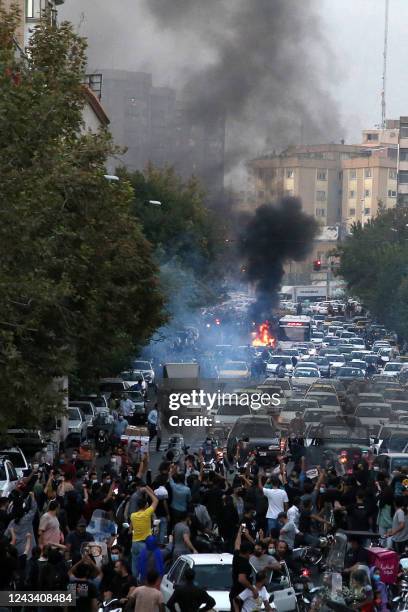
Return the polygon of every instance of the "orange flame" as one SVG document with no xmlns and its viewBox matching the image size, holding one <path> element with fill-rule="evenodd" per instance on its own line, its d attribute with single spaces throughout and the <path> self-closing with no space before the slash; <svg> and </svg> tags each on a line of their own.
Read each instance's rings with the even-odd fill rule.
<svg viewBox="0 0 408 612">
<path fill-rule="evenodd" d="M 275 346 L 275 338 L 270 334 L 269 323 L 270 322 L 266 321 L 258 326 L 258 331 L 254 333 L 254 337 L 252 341 L 252 346 L 258 347 L 263 346 Z"/>
</svg>

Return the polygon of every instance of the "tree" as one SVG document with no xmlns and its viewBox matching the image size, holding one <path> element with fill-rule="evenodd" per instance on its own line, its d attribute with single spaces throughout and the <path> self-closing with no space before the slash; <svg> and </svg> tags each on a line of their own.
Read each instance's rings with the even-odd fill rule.
<svg viewBox="0 0 408 612">
<path fill-rule="evenodd" d="M 340 260 L 339 274 L 346 280 L 349 291 L 360 298 L 376 318 L 401 335 L 407 337 L 408 327 L 408 313 L 406 309 L 406 300 L 408 288 L 407 278 L 408 272 L 408 211 L 404 208 L 399 207 L 392 209 L 381 209 L 376 218 L 363 226 L 359 223 L 354 225 L 350 236 L 341 246 L 339 250 Z"/>
<path fill-rule="evenodd" d="M 120 176 L 130 181 L 134 190 L 134 213 L 141 220 L 146 237 L 154 245 L 156 257 L 161 267 L 164 283 L 168 290 L 170 301 L 173 287 L 179 292 L 177 278 L 186 275 L 190 280 L 188 284 L 191 288 L 189 302 L 192 307 L 215 302 L 221 293 L 220 286 L 223 281 L 223 269 L 222 262 L 225 249 L 225 237 L 222 224 L 214 212 L 206 208 L 203 191 L 197 179 L 193 177 L 186 181 L 181 180 L 172 167 L 160 169 L 149 164 L 143 173 L 139 171 L 129 174 L 122 170 L 117 170 Z M 159 201 L 161 206 L 148 205 L 148 201 Z"/>
<path fill-rule="evenodd" d="M 152 258 L 151 248 L 131 210 L 133 194 L 131 186 L 126 180 L 110 183 L 104 178 L 106 158 L 116 152 L 108 132 L 103 130 L 96 134 L 85 132 L 82 117 L 85 100 L 83 79 L 86 62 L 86 42 L 76 35 L 68 22 L 56 27 L 46 15 L 30 40 L 27 59 L 16 58 L 12 37 L 17 21 L 16 8 L 6 13 L 0 1 L 0 388 L 0 429 L 11 423 L 37 424 L 45 415 L 59 409 L 57 399 L 50 389 L 53 377 L 70 374 L 70 382 L 81 387 L 127 364 L 130 357 L 164 320 L 163 309 L 164 300 L 159 285 L 158 270 Z"/>
</svg>

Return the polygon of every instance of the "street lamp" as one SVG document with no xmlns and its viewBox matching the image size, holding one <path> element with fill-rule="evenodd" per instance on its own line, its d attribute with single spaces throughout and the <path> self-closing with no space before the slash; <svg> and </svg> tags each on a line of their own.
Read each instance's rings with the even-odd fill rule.
<svg viewBox="0 0 408 612">
<path fill-rule="evenodd" d="M 146 201 L 145 204 L 148 205 L 157 207 L 161 207 L 162 205 L 163 204 L 159 201 L 155 200 L 148 200 L 150 201 Z"/>
<path fill-rule="evenodd" d="M 118 176 L 114 175 L 104 175 L 104 178 L 110 182 L 116 182 L 120 180 Z"/>
</svg>

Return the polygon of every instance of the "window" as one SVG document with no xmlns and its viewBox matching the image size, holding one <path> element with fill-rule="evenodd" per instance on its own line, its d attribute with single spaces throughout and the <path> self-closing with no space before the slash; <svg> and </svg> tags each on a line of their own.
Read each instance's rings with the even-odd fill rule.
<svg viewBox="0 0 408 612">
<path fill-rule="evenodd" d="M 319 201 L 326 201 L 326 192 L 324 191 L 317 191 L 316 194 L 316 200 Z"/>
<path fill-rule="evenodd" d="M 397 179 L 397 171 L 392 169 L 390 169 L 389 172 L 389 178 L 392 179 Z"/>
<path fill-rule="evenodd" d="M 317 170 L 317 180 L 320 181 L 326 181 L 327 179 L 327 170 Z"/>
<path fill-rule="evenodd" d="M 316 216 L 319 217 L 325 217 L 326 215 L 326 210 L 321 208 L 317 208 L 316 211 Z"/>
<path fill-rule="evenodd" d="M 399 157 L 400 161 L 408 161 L 408 149 L 401 148 L 399 152 Z"/>
<path fill-rule="evenodd" d="M 350 190 L 349 193 L 349 198 L 352 199 L 356 197 L 356 192 L 354 190 Z"/>
<path fill-rule="evenodd" d="M 388 190 L 388 197 L 396 197 L 397 194 L 395 190 Z"/>
<path fill-rule="evenodd" d="M 286 178 L 293 178 L 294 176 L 294 170 L 289 168 L 286 171 Z"/>
<path fill-rule="evenodd" d="M 400 128 L 400 138 L 408 138 L 408 125 L 401 125 Z"/>
<path fill-rule="evenodd" d="M 370 215 L 371 213 L 371 209 L 369 208 L 364 208 L 364 215 Z"/>
<path fill-rule="evenodd" d="M 366 168 L 364 172 L 365 179 L 366 178 L 371 178 L 372 176 L 372 172 L 371 168 Z"/>
<path fill-rule="evenodd" d="M 371 191 L 370 189 L 366 189 L 364 193 L 364 195 L 366 198 L 371 197 Z"/>
<path fill-rule="evenodd" d="M 176 561 L 176 562 L 170 570 L 167 576 L 168 581 L 173 583 L 177 583 L 184 567 L 184 560 L 180 559 Z"/>
<path fill-rule="evenodd" d="M 349 216 L 355 216 L 356 212 L 355 208 L 350 208 L 349 211 Z"/>
<path fill-rule="evenodd" d="M 367 141 L 378 141 L 379 137 L 378 133 L 367 133 Z"/>
<path fill-rule="evenodd" d="M 408 184 L 408 171 L 400 171 L 399 174 L 399 182 L 403 184 Z"/>
<path fill-rule="evenodd" d="M 355 180 L 357 175 L 357 171 L 355 169 L 351 169 L 349 172 L 349 179 L 351 180 Z"/>
</svg>

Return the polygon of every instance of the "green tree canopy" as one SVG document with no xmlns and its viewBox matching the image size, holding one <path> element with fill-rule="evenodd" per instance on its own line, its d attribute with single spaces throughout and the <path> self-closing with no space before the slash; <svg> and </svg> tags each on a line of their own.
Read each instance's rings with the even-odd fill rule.
<svg viewBox="0 0 408 612">
<path fill-rule="evenodd" d="M 408 339 L 408 310 L 407 306 L 408 288 L 408 210 L 401 207 L 390 209 L 381 209 L 377 217 L 363 226 L 359 223 L 353 226 L 350 237 L 341 245 L 339 252 L 341 259 L 339 273 L 346 281 L 350 293 L 360 298 L 376 318 L 402 336 Z"/>
<path fill-rule="evenodd" d="M 137 218 L 141 220 L 145 235 L 155 248 L 155 254 L 162 270 L 164 285 L 167 289 L 171 303 L 172 287 L 179 293 L 180 289 L 178 280 L 181 276 L 188 279 L 186 289 L 189 293 L 191 306 L 213 303 L 220 294 L 220 287 L 223 281 L 223 256 L 226 245 L 223 224 L 214 210 L 208 209 L 205 204 L 205 195 L 199 182 L 194 176 L 184 182 L 171 167 L 160 169 L 149 164 L 143 173 L 139 171 L 129 174 L 122 170 L 118 170 L 119 176 L 128 179 L 134 190 L 134 212 Z M 161 206 L 148 205 L 149 201 L 159 201 Z"/>
<path fill-rule="evenodd" d="M 144 343 L 163 321 L 163 298 L 150 245 L 131 210 L 133 194 L 131 186 L 125 179 L 111 184 L 104 178 L 106 159 L 115 152 L 109 133 L 103 130 L 96 134 L 85 131 L 82 116 L 85 100 L 83 81 L 86 62 L 86 42 L 75 34 L 68 22 L 56 27 L 45 17 L 30 39 L 27 59 L 16 57 L 12 36 L 17 22 L 16 11 L 5 12 L 0 1 L 0 428 L 16 422 L 37 423 L 42 417 L 55 409 L 55 399 L 49 391 L 52 378 L 68 374 L 75 385 L 82 386 L 125 365 L 137 346 Z"/>
</svg>

